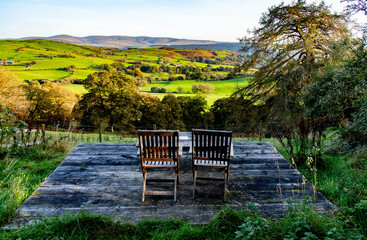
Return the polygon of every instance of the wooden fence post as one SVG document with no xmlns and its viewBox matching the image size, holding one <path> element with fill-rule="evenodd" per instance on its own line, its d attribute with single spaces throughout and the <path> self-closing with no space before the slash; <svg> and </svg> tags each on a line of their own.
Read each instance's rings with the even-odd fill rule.
<svg viewBox="0 0 367 240">
<path fill-rule="evenodd" d="M 102 142 L 102 123 L 100 123 L 99 128 L 99 142 Z"/>
<path fill-rule="evenodd" d="M 260 123 L 259 136 L 260 134 L 259 139 L 261 141 L 263 133 L 262 122 L 261 120 Z"/>
<path fill-rule="evenodd" d="M 42 137 L 42 142 L 45 143 L 45 138 L 46 140 L 45 136 L 46 132 L 45 124 L 43 124 L 41 125 Z"/>
</svg>

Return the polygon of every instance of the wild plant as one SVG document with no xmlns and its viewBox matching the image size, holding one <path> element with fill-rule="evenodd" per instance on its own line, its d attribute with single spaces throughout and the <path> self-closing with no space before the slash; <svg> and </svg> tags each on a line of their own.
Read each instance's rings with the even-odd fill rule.
<svg viewBox="0 0 367 240">
<path fill-rule="evenodd" d="M 325 123 L 325 119 L 319 119 L 300 117 L 296 123 L 290 123 L 280 122 L 274 123 L 270 126 L 274 135 L 285 150 L 290 159 L 294 158 L 293 159 L 296 164 L 300 165 L 304 164 L 309 156 L 316 157 L 320 157 L 321 153 L 322 152 L 313 150 L 320 149 L 324 138 Z"/>
</svg>

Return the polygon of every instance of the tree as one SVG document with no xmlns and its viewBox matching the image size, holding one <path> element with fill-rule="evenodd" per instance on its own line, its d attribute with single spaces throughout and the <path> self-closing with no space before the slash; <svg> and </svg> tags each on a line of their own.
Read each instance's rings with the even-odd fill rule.
<svg viewBox="0 0 367 240">
<path fill-rule="evenodd" d="M 24 83 L 19 79 L 10 71 L 4 67 L 0 67 L 0 103 L 6 107 L 13 110 L 16 115 L 20 116 L 24 116 L 27 112 L 29 107 L 29 103 L 26 98 L 26 94 L 23 87 Z"/>
<path fill-rule="evenodd" d="M 135 68 L 132 72 L 132 74 L 131 72 L 132 76 L 139 78 L 142 78 L 144 76 L 142 72 L 139 68 Z"/>
<path fill-rule="evenodd" d="M 184 96 L 179 96 L 177 98 L 183 111 L 182 117 L 183 121 L 187 127 L 192 128 L 194 128 L 203 127 L 204 121 L 204 115 L 207 104 L 207 102 L 203 96 L 188 97 Z"/>
<path fill-rule="evenodd" d="M 166 128 L 169 129 L 175 129 L 180 128 L 185 126 L 185 125 L 182 119 L 183 115 L 183 111 L 179 101 L 173 94 L 168 94 L 167 96 L 166 94 L 162 100 L 162 102 L 166 107 L 164 114 L 164 116 L 166 123 Z"/>
<path fill-rule="evenodd" d="M 367 76 L 367 40 L 366 37 L 359 41 L 356 46 L 352 46 L 354 58 L 350 60 L 343 66 L 336 70 L 332 69 L 320 77 L 317 82 L 310 86 L 304 97 L 304 101 L 307 108 L 308 115 L 312 117 L 320 117 L 341 122 L 350 123 L 343 131 L 342 137 L 349 147 L 353 148 L 359 145 L 367 144 L 367 126 L 366 122 L 367 116 L 367 86 L 366 82 Z"/>
<path fill-rule="evenodd" d="M 138 110 L 138 93 L 136 87 L 136 80 L 118 71 L 105 71 L 101 72 L 97 72 L 90 74 L 84 82 L 84 86 L 88 91 L 88 93 L 84 94 L 78 105 L 74 110 L 74 112 L 79 114 L 81 119 L 81 123 L 87 125 L 97 125 L 103 123 L 107 123 L 112 129 L 116 125 L 120 127 L 127 126 L 132 126 L 132 122 L 136 121 L 140 118 L 140 113 Z"/>
<path fill-rule="evenodd" d="M 141 112 L 141 116 L 139 120 L 135 125 L 138 127 L 149 128 L 153 129 L 154 125 L 158 128 L 163 128 L 166 126 L 167 122 L 165 116 L 166 111 L 167 113 L 167 106 L 165 105 L 160 101 L 158 97 L 151 96 L 146 94 L 140 94 L 138 100 L 139 98 L 139 111 Z"/>
<path fill-rule="evenodd" d="M 317 5 L 314 3 L 308 4 L 303 0 L 294 1 L 289 5 L 282 4 L 269 8 L 268 12 L 263 14 L 260 20 L 260 27 L 253 30 L 251 37 L 246 37 L 240 40 L 245 44 L 242 51 L 247 52 L 251 52 L 251 54 L 244 64 L 237 69 L 245 72 L 253 68 L 259 68 L 254 75 L 254 79 L 247 87 L 240 89 L 237 93 L 243 94 L 251 98 L 252 102 L 263 103 L 267 102 L 270 109 L 271 118 L 283 118 L 287 115 L 291 120 L 294 115 L 300 115 L 303 110 L 302 102 L 300 101 L 300 97 L 308 84 L 312 83 L 313 79 L 313 74 L 325 68 L 325 66 L 338 59 L 333 54 L 336 41 L 341 40 L 348 34 L 346 27 L 346 18 L 342 15 L 331 13 L 327 6 L 322 2 Z"/>
<path fill-rule="evenodd" d="M 341 2 L 347 2 L 348 4 L 346 8 L 346 10 L 352 12 L 352 13 L 356 13 L 361 11 L 364 12 L 365 15 L 367 15 L 367 2 L 364 0 L 341 0 Z"/>
<path fill-rule="evenodd" d="M 41 85 L 38 81 L 33 81 L 24 87 L 26 92 L 29 103 L 29 107 L 26 119 L 30 125 L 37 124 L 43 122 L 49 122 L 53 120 L 51 119 L 62 120 L 63 121 L 70 117 L 75 104 L 77 101 L 75 94 L 68 89 L 58 84 L 49 82 Z"/>
<path fill-rule="evenodd" d="M 348 4 L 345 10 L 350 13 L 355 14 L 359 12 L 363 12 L 367 17 L 367 1 L 365 0 L 341 0 L 341 2 L 347 2 Z M 359 26 L 358 26 L 362 31 L 364 35 L 367 35 L 367 23 L 364 23 Z"/>
<path fill-rule="evenodd" d="M 256 110 L 261 108 L 262 106 L 251 105 L 251 101 L 241 97 L 232 96 L 227 98 L 222 98 L 215 101 L 211 107 L 210 111 L 214 114 L 214 122 L 215 128 L 224 129 L 229 129 L 234 130 L 237 132 L 248 132 L 253 130 L 251 125 L 248 123 L 252 123 L 255 121 L 254 118 L 256 115 Z"/>
</svg>

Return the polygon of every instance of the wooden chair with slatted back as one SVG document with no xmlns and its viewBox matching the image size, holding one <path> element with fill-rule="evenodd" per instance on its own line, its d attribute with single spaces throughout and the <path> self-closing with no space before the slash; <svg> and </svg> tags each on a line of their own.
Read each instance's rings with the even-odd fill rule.
<svg viewBox="0 0 367 240">
<path fill-rule="evenodd" d="M 179 180 L 179 160 L 180 156 L 179 151 L 179 131 L 165 131 L 141 130 L 138 131 L 139 141 L 139 146 L 142 170 L 143 174 L 143 189 L 142 202 L 145 202 L 145 195 L 174 195 L 174 200 L 176 203 L 176 197 L 177 187 Z M 147 170 L 150 169 L 163 169 L 161 168 L 173 169 L 175 173 L 174 182 L 174 191 L 146 191 L 147 181 Z M 161 179 L 149 179 L 149 181 L 168 181 Z"/>
<path fill-rule="evenodd" d="M 196 190 L 196 180 L 217 180 L 224 181 L 224 201 L 226 201 L 227 193 L 228 177 L 230 162 L 231 153 L 232 135 L 232 131 L 202 130 L 196 129 L 192 129 L 192 155 L 193 177 L 194 184 L 193 193 L 193 197 L 195 200 Z M 197 177 L 197 173 L 198 167 L 207 168 L 219 168 L 224 170 L 224 179 L 220 178 L 211 178 Z"/>
</svg>

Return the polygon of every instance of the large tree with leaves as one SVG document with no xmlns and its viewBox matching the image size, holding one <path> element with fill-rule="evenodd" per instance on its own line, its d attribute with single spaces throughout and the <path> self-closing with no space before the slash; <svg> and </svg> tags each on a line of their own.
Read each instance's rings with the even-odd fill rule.
<svg viewBox="0 0 367 240">
<path fill-rule="evenodd" d="M 252 53 L 244 64 L 237 69 L 247 72 L 246 71 L 256 68 L 257 70 L 251 83 L 247 87 L 240 89 L 237 93 L 251 98 L 253 103 L 262 104 L 266 104 L 271 119 L 278 118 L 284 119 L 286 116 L 290 118 L 300 114 L 303 108 L 300 98 L 306 86 L 313 81 L 313 74 L 325 68 L 326 65 L 330 64 L 340 56 L 335 56 L 336 41 L 341 40 L 347 35 L 346 20 L 343 15 L 332 13 L 326 5 L 322 2 L 318 5 L 314 3 L 309 4 L 303 0 L 293 1 L 290 5 L 282 4 L 269 8 L 268 12 L 264 13 L 260 20 L 260 27 L 256 28 L 251 32 L 252 36 L 241 39 L 244 44 L 243 51 Z"/>
<path fill-rule="evenodd" d="M 120 72 L 113 70 L 107 71 L 96 72 L 88 76 L 84 82 L 84 86 L 88 91 L 88 93 L 84 94 L 78 105 L 74 110 L 75 113 L 79 113 L 81 116 L 81 123 L 84 125 L 91 125 L 108 124 L 113 129 L 114 126 L 124 127 L 131 126 L 134 121 L 138 120 L 141 114 L 138 110 L 138 94 L 136 86 L 136 80 Z"/>
</svg>

